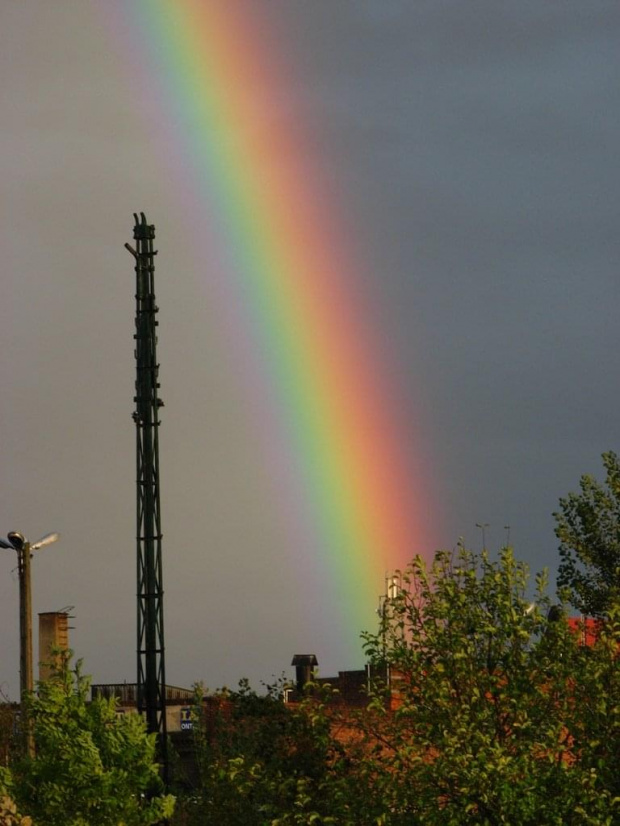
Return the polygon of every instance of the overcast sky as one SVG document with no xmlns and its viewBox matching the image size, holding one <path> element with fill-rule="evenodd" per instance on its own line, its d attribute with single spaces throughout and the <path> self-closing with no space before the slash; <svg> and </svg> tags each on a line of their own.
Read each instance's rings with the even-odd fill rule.
<svg viewBox="0 0 620 826">
<path fill-rule="evenodd" d="M 615 1 L 253 0 L 253 8 L 292 74 L 287 100 L 273 100 L 312 132 L 312 163 L 319 164 L 360 262 L 360 289 L 373 298 L 372 327 L 392 356 L 387 369 L 423 446 L 440 520 L 426 527 L 434 545 L 452 548 L 461 535 L 476 549 L 482 544 L 477 523 L 487 523 L 487 545 L 497 548 L 507 537 L 533 569 L 558 566 L 552 511 L 584 472 L 601 473 L 600 453 L 619 447 L 620 350 L 618 346 L 620 141 L 620 5 Z M 213 687 L 248 676 L 255 681 L 288 670 L 293 653 L 316 653 L 323 675 L 363 665 L 360 652 L 346 647 L 337 626 L 339 613 L 319 595 L 320 579 L 309 584 L 291 550 L 243 413 L 247 395 L 205 295 L 196 252 L 207 217 L 183 212 L 183 163 L 166 157 L 171 112 L 150 84 L 146 50 L 120 0 L 0 0 L 0 257 L 0 480 L 0 534 L 21 529 L 31 540 L 56 529 L 63 539 L 33 560 L 34 612 L 75 607 L 71 643 L 96 682 L 135 680 L 135 488 L 133 408 L 133 269 L 123 243 L 131 240 L 133 211 L 144 210 L 158 231 L 157 287 L 163 416 L 161 446 L 168 681 L 183 686 L 200 679 Z M 18 691 L 18 593 L 14 554 L 0 556 L 0 687 L 14 699 Z"/>
</svg>

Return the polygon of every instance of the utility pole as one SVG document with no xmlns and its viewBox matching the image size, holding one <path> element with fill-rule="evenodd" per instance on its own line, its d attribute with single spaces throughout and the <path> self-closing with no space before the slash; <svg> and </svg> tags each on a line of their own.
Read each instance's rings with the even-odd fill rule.
<svg viewBox="0 0 620 826">
<path fill-rule="evenodd" d="M 47 534 L 35 543 L 30 543 L 21 532 L 13 531 L 8 533 L 7 540 L 0 539 L 0 547 L 17 551 L 19 588 L 19 620 L 20 642 L 20 693 L 22 728 L 26 754 L 30 757 L 34 756 L 34 742 L 26 708 L 26 697 L 34 691 L 33 666 L 32 624 L 31 553 L 57 541 L 59 537 L 59 533 L 51 533 Z"/>
<path fill-rule="evenodd" d="M 134 214 L 135 223 L 133 235 L 137 248 L 125 245 L 135 258 L 136 292 L 135 345 L 136 375 L 133 419 L 136 425 L 137 497 L 137 709 L 145 715 L 148 732 L 157 734 L 159 754 L 164 782 L 168 781 L 168 768 L 165 683 L 164 628 L 162 561 L 162 541 L 160 507 L 158 430 L 160 425 L 159 411 L 163 404 L 158 395 L 160 385 L 158 381 L 159 366 L 156 354 L 158 320 L 154 286 L 155 227 L 147 223 L 144 213 Z"/>
<path fill-rule="evenodd" d="M 18 552 L 18 572 L 20 601 L 20 693 L 23 698 L 26 693 L 30 693 L 34 690 L 33 671 L 32 620 L 31 556 L 30 542 L 24 541 L 21 548 Z M 9 536 L 14 542 L 14 537 Z"/>
</svg>

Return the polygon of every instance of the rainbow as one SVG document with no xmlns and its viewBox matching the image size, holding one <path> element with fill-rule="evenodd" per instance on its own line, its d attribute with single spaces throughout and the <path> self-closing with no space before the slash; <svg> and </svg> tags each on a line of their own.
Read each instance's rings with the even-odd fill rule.
<svg viewBox="0 0 620 826">
<path fill-rule="evenodd" d="M 321 178 L 319 158 L 314 157 L 310 124 L 293 124 L 278 108 L 292 94 L 287 81 L 295 68 L 285 64 L 256 3 L 244 0 L 143 0 L 122 13 L 133 15 L 132 31 L 142 31 L 173 128 L 169 136 L 179 169 L 207 221 L 218 225 L 209 229 L 224 247 L 229 276 L 235 285 L 228 298 L 239 303 L 234 315 L 250 327 L 257 351 L 255 367 L 268 395 L 269 441 L 276 438 L 293 465 L 305 531 L 312 530 L 314 552 L 308 566 L 317 566 L 339 594 L 343 613 L 343 632 L 359 652 L 359 631 L 370 626 L 386 570 L 402 566 L 416 553 L 427 550 L 428 523 L 432 515 L 424 473 L 411 462 L 409 446 L 417 435 L 386 375 L 390 355 L 382 351 L 370 308 L 360 289 L 354 244 L 348 241 L 335 195 Z"/>
</svg>

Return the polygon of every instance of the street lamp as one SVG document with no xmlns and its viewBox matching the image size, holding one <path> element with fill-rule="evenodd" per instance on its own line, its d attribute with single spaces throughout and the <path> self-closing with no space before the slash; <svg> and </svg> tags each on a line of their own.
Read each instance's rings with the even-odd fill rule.
<svg viewBox="0 0 620 826">
<path fill-rule="evenodd" d="M 483 551 L 486 551 L 486 530 L 490 525 L 490 523 L 475 523 L 475 526 L 481 530 L 482 534 L 482 539 Z"/>
<path fill-rule="evenodd" d="M 0 547 L 16 550 L 18 557 L 19 593 L 20 645 L 20 695 L 22 703 L 22 719 L 25 719 L 23 702 L 27 693 L 32 692 L 34 687 L 33 674 L 32 629 L 31 563 L 31 552 L 42 548 L 57 541 L 59 537 L 59 533 L 48 533 L 35 543 L 31 543 L 19 532 L 9 532 L 7 540 L 0 539 Z M 31 743 L 27 733 L 27 724 L 25 723 L 27 746 L 29 753 L 31 750 Z"/>
</svg>

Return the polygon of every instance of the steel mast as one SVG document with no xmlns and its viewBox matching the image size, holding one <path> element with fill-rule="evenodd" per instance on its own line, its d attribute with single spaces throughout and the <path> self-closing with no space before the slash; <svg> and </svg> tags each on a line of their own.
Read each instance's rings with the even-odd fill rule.
<svg viewBox="0 0 620 826">
<path fill-rule="evenodd" d="M 158 443 L 159 411 L 163 404 L 158 395 L 160 385 L 158 381 L 159 366 L 156 355 L 157 336 L 156 329 L 158 325 L 154 286 L 155 226 L 147 224 L 145 213 L 134 214 L 135 223 L 133 236 L 136 242 L 135 251 L 129 244 L 125 245 L 135 258 L 136 290 L 135 347 L 136 375 L 133 419 L 136 425 L 137 497 L 137 710 L 145 715 L 148 731 L 158 735 L 159 754 L 165 779 L 168 771 L 165 689 L 164 627 L 159 472 L 159 447 Z"/>
</svg>

